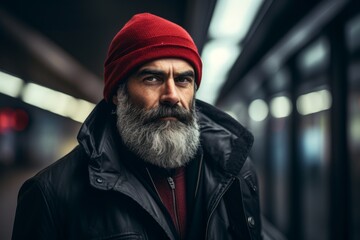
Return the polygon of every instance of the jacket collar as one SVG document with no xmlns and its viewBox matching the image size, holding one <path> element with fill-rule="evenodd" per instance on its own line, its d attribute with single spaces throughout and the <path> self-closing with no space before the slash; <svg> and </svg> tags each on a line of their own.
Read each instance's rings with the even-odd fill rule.
<svg viewBox="0 0 360 240">
<path fill-rule="evenodd" d="M 223 174 L 233 176 L 238 176 L 242 167 L 244 164 L 249 154 L 254 140 L 252 134 L 238 122 L 228 115 L 215 107 L 197 99 L 196 105 L 198 112 L 201 131 L 201 140 L 204 151 L 207 152 L 210 159 L 217 168 Z"/>
<path fill-rule="evenodd" d="M 116 116 L 112 112 L 112 106 L 103 100 L 97 104 L 95 108 L 82 125 L 77 138 L 80 145 L 84 150 L 90 160 L 89 164 L 89 168 L 100 173 L 118 173 L 121 168 L 117 149 L 117 145 L 119 145 L 118 139 L 120 138 L 116 128 Z M 106 186 L 106 188 L 110 188 L 114 186 Z M 109 179 L 111 174 L 108 175 Z"/>
<path fill-rule="evenodd" d="M 249 153 L 253 143 L 253 137 L 249 131 L 245 129 L 242 125 L 225 113 L 210 105 L 200 100 L 196 100 L 196 104 L 198 113 L 201 132 L 201 143 L 203 148 L 212 158 L 213 164 L 219 167 L 219 170 L 231 175 L 238 175 Z M 113 106 L 102 100 L 95 108 L 83 124 L 78 135 L 78 141 L 90 158 L 90 167 L 97 170 L 102 173 L 113 173 L 121 171 L 121 163 L 118 149 L 118 145 L 122 143 L 116 127 L 116 115 L 112 114 Z M 114 186 L 108 185 L 107 184 L 106 188 L 110 188 Z"/>
</svg>

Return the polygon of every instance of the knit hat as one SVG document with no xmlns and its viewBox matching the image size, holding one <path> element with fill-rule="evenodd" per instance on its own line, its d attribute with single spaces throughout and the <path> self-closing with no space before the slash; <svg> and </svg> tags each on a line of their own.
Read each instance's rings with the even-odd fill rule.
<svg viewBox="0 0 360 240">
<path fill-rule="evenodd" d="M 200 84 L 202 72 L 202 63 L 196 46 L 188 32 L 178 25 L 160 17 L 147 13 L 142 13 L 133 16 L 115 36 L 110 44 L 107 57 L 105 62 L 104 77 L 105 85 L 103 93 L 106 101 L 111 101 L 111 97 L 115 92 L 119 83 L 127 78 L 134 70 L 147 62 L 162 58 L 178 58 L 183 59 L 193 66 L 195 73 L 195 81 L 198 88 Z"/>
</svg>

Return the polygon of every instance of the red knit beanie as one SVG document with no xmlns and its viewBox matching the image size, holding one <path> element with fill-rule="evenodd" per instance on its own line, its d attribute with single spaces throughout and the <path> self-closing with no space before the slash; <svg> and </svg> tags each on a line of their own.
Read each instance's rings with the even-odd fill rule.
<svg viewBox="0 0 360 240">
<path fill-rule="evenodd" d="M 106 101 L 111 101 L 111 97 L 115 92 L 119 83 L 127 78 L 134 70 L 147 62 L 162 58 L 178 58 L 186 60 L 193 66 L 195 73 L 197 87 L 199 87 L 202 73 L 202 63 L 197 48 L 190 35 L 183 28 L 176 24 L 160 17 L 147 13 L 141 13 L 133 16 L 116 35 L 113 39 L 110 45 L 105 63 L 104 76 L 105 85 L 103 93 Z"/>
</svg>

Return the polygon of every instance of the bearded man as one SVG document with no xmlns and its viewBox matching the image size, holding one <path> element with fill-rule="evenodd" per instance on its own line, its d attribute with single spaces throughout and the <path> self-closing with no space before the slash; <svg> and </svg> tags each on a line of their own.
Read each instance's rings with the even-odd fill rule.
<svg viewBox="0 0 360 240">
<path fill-rule="evenodd" d="M 190 35 L 181 27 L 167 20 L 148 13 L 136 14 L 116 35 L 110 45 L 105 65 L 105 77 L 104 100 L 99 103 L 83 124 L 78 136 L 79 145 L 67 155 L 26 182 L 20 189 L 12 239 L 203 239 L 261 239 L 261 226 L 257 180 L 252 164 L 247 157 L 253 141 L 252 135 L 241 125 L 226 114 L 207 104 L 195 99 L 195 94 L 201 83 L 202 63 L 196 47 Z"/>
</svg>

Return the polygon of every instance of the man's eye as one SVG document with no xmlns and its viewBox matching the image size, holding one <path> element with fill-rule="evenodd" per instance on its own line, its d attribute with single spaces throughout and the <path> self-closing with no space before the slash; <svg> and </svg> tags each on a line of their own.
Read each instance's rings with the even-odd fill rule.
<svg viewBox="0 0 360 240">
<path fill-rule="evenodd" d="M 157 77 L 153 76 L 149 77 L 144 78 L 144 82 L 153 83 L 158 82 L 161 80 Z"/>
<path fill-rule="evenodd" d="M 185 85 L 186 84 L 190 84 L 194 81 L 193 80 L 192 78 L 180 78 L 175 81 L 179 84 Z"/>
</svg>

